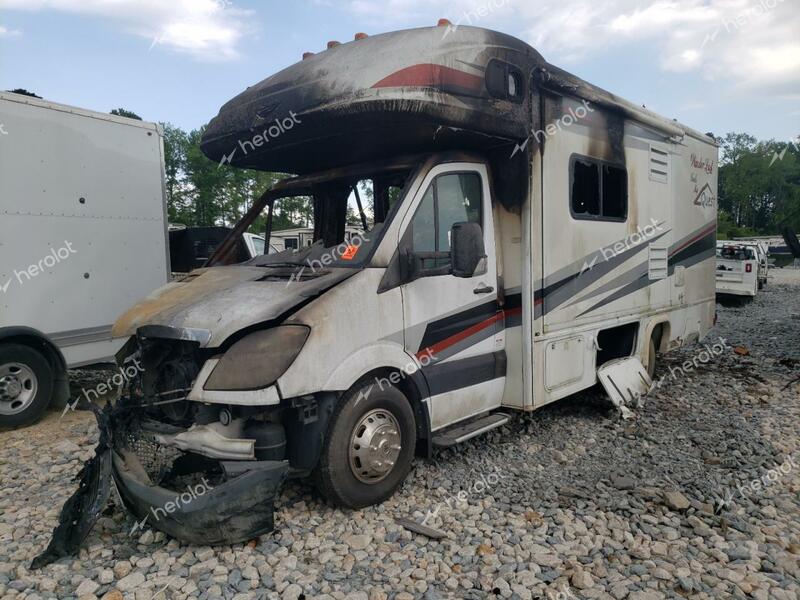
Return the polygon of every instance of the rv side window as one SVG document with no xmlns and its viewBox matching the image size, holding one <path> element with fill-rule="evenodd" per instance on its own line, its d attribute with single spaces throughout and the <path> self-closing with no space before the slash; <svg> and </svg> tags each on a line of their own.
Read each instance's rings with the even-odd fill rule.
<svg viewBox="0 0 800 600">
<path fill-rule="evenodd" d="M 482 223 L 482 188 L 480 176 L 476 173 L 454 173 L 439 176 L 433 181 L 424 196 L 411 222 L 413 252 L 418 253 L 430 252 L 447 254 L 450 250 L 450 236 L 453 223 L 468 222 Z M 423 259 L 423 269 L 439 268 L 450 264 L 449 255 Z"/>
<path fill-rule="evenodd" d="M 572 216 L 577 219 L 584 219 L 618 221 L 624 221 L 627 217 L 627 173 L 624 168 L 585 157 L 573 157 L 571 169 L 571 196 L 570 200 Z"/>
</svg>

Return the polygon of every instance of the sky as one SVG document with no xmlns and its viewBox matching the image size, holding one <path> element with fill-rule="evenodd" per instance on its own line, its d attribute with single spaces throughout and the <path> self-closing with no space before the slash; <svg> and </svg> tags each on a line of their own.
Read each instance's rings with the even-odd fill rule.
<svg viewBox="0 0 800 600">
<path fill-rule="evenodd" d="M 720 135 L 733 131 L 749 133 L 760 139 L 795 140 L 800 133 L 800 0 L 389 0 L 11 0 L 0 0 L 0 89 L 25 88 L 49 100 L 105 112 L 122 106 L 149 121 L 169 122 L 190 131 L 208 122 L 225 102 L 254 83 L 301 59 L 303 51 L 322 51 L 329 40 L 350 41 L 356 32 L 375 34 L 400 29 L 435 25 L 440 17 L 455 24 L 480 26 L 511 34 L 533 45 L 548 61 L 603 88 L 699 130 Z"/>
</svg>

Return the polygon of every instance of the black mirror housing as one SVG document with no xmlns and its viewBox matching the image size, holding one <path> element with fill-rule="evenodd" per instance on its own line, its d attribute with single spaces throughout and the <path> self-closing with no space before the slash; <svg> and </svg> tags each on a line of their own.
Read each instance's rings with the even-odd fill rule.
<svg viewBox="0 0 800 600">
<path fill-rule="evenodd" d="M 466 278 L 471 277 L 476 274 L 476 270 L 481 262 L 486 257 L 483 233 L 480 224 L 472 222 L 459 222 L 452 225 L 451 232 L 451 272 L 454 276 Z"/>
</svg>

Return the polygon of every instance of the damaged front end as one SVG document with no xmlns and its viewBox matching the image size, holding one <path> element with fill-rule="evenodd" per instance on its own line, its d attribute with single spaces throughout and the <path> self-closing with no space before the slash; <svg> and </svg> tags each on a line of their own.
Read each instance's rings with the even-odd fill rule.
<svg viewBox="0 0 800 600">
<path fill-rule="evenodd" d="M 109 404 L 102 410 L 93 407 L 100 431 L 100 440 L 94 456 L 78 474 L 79 488 L 65 504 L 48 548 L 34 560 L 31 568 L 39 568 L 64 556 L 75 554 L 104 508 L 114 484 L 125 507 L 137 518 L 133 531 L 148 525 L 185 542 L 207 545 L 232 544 L 248 540 L 274 529 L 273 502 L 289 472 L 284 420 L 295 421 L 300 407 L 225 405 L 189 400 L 205 363 L 216 364 L 215 352 L 190 339 L 156 339 L 139 336 L 130 341 L 120 354 L 133 351 L 122 363 L 124 373 L 133 373 L 116 404 Z"/>
</svg>

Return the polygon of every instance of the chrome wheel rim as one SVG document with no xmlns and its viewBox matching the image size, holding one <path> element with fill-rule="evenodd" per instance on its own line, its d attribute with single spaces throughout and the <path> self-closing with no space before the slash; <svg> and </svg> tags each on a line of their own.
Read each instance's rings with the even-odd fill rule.
<svg viewBox="0 0 800 600">
<path fill-rule="evenodd" d="M 349 448 L 349 460 L 352 473 L 359 481 L 369 484 L 374 484 L 379 482 L 389 475 L 396 463 L 402 447 L 402 438 L 398 422 L 392 413 L 384 409 L 374 409 L 365 414 L 357 423 L 351 436 Z"/>
<path fill-rule="evenodd" d="M 27 364 L 13 362 L 0 365 L 0 414 L 8 416 L 19 414 L 28 408 L 36 397 L 38 382 L 36 375 Z"/>
</svg>

